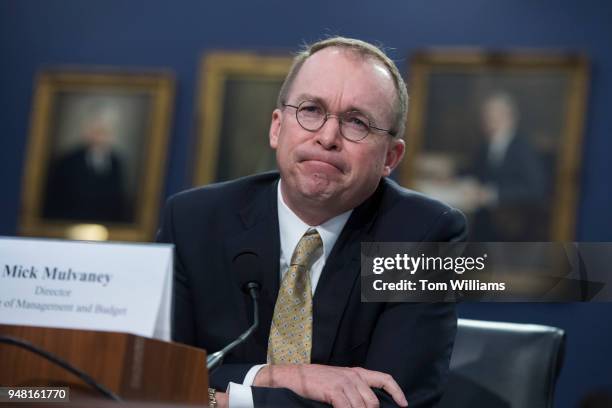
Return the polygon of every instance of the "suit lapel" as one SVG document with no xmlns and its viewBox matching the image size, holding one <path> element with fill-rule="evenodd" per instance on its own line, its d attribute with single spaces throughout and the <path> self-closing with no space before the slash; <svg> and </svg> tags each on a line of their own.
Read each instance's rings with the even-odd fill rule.
<svg viewBox="0 0 612 408">
<path fill-rule="evenodd" d="M 280 249 L 276 194 L 277 183 L 271 183 L 270 185 L 258 192 L 251 204 L 242 209 L 239 215 L 242 221 L 243 230 L 230 239 L 227 246 L 228 250 L 227 256 L 231 265 L 236 256 L 244 252 L 252 252 L 258 255 L 261 269 L 261 284 L 262 288 L 259 306 L 259 314 L 260 324 L 249 347 L 259 361 L 265 361 L 269 331 L 275 303 L 279 288 L 279 265 Z M 251 324 L 252 316 L 252 308 L 249 302 L 247 321 Z M 236 276 L 236 281 L 240 283 L 240 277 Z"/>
<path fill-rule="evenodd" d="M 384 187 L 384 181 L 381 181 L 379 188 L 368 200 L 354 210 L 346 224 L 328 258 L 317 286 L 313 300 L 313 340 L 311 358 L 312 363 L 328 363 L 341 320 L 352 292 L 360 289 L 359 281 L 360 271 L 360 248 L 361 242 L 373 241 L 371 230 L 375 220 L 378 206 Z"/>
</svg>

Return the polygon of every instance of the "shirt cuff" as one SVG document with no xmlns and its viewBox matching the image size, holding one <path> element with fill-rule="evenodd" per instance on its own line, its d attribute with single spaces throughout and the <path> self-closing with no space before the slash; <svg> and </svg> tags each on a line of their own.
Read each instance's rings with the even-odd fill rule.
<svg viewBox="0 0 612 408">
<path fill-rule="evenodd" d="M 236 383 L 230 382 L 228 386 L 227 391 L 229 396 L 229 400 L 228 402 L 229 408 L 254 408 L 254 404 L 253 400 L 251 387 Z"/>
<path fill-rule="evenodd" d="M 245 376 L 245 377 L 242 384 L 246 386 L 252 386 L 253 383 L 256 376 L 261 369 L 262 368 L 266 366 L 268 364 L 259 364 L 261 365 L 256 365 L 252 367 L 249 370 Z"/>
<path fill-rule="evenodd" d="M 252 391 L 250 387 L 253 383 L 256 376 L 260 369 L 264 367 L 266 364 L 252 366 L 247 373 L 242 384 L 230 382 L 227 389 L 229 400 L 228 402 L 229 408 L 254 408 L 254 404 L 253 400 Z"/>
</svg>

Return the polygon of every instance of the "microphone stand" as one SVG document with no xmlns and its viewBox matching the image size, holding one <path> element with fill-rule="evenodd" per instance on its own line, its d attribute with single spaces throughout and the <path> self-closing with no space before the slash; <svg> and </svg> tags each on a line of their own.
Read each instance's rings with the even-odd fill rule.
<svg viewBox="0 0 612 408">
<path fill-rule="evenodd" d="M 253 306 L 254 314 L 253 323 L 248 330 L 243 333 L 235 340 L 223 348 L 223 349 L 212 354 L 207 357 L 207 367 L 210 372 L 222 363 L 223 358 L 236 347 L 244 342 L 257 328 L 259 324 L 258 309 L 258 302 L 260 286 L 257 282 L 248 282 L 245 289 L 247 289 L 253 301 Z"/>
</svg>

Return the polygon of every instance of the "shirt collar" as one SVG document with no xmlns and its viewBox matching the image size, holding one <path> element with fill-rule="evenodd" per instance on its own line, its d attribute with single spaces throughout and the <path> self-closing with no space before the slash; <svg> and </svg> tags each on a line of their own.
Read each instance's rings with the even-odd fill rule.
<svg viewBox="0 0 612 408">
<path fill-rule="evenodd" d="M 300 239 L 308 230 L 312 228 L 316 229 L 320 236 L 323 243 L 323 257 L 326 260 L 353 210 L 352 209 L 334 217 L 320 225 L 316 226 L 311 226 L 305 223 L 287 206 L 282 197 L 281 190 L 281 180 L 279 180 L 277 189 L 278 215 L 280 235 L 281 253 L 281 257 L 290 257 L 293 253 Z"/>
<path fill-rule="evenodd" d="M 513 130 L 506 130 L 499 132 L 490 144 L 489 153 L 493 155 L 498 159 L 503 159 L 503 158 L 510 143 L 514 137 L 515 133 Z"/>
</svg>

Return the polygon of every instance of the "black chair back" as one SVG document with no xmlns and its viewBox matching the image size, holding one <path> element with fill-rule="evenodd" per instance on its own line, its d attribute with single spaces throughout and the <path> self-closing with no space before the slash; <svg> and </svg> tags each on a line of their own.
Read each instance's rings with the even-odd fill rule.
<svg viewBox="0 0 612 408">
<path fill-rule="evenodd" d="M 439 406 L 446 408 L 478 407 L 497 408 L 525 408 L 534 407 L 541 408 L 552 407 L 556 381 L 560 372 L 563 360 L 565 337 L 564 331 L 558 328 L 548 326 L 459 319 L 457 335 L 451 360 L 449 382 L 445 393 Z"/>
</svg>

